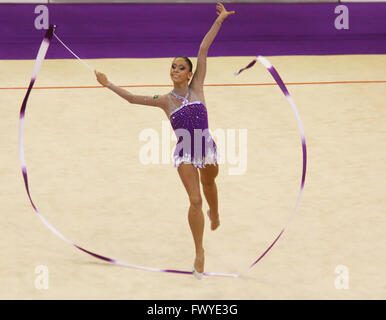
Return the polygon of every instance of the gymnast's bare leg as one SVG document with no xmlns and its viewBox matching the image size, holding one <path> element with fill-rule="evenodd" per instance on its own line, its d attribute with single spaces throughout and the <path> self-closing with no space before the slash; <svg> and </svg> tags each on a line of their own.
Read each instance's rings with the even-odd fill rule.
<svg viewBox="0 0 386 320">
<path fill-rule="evenodd" d="M 215 179 L 218 174 L 219 169 L 218 165 L 210 165 L 206 164 L 205 168 L 199 168 L 200 172 L 200 178 L 203 189 L 204 194 L 206 199 L 209 206 L 208 215 L 211 221 L 211 230 L 215 230 L 219 227 L 220 223 L 218 208 L 218 197 L 217 186 L 215 182 Z"/>
<path fill-rule="evenodd" d="M 200 191 L 199 178 L 199 174 L 197 169 L 192 164 L 188 163 L 181 163 L 178 168 L 178 172 L 186 190 L 188 194 L 190 205 L 188 213 L 188 219 L 191 231 L 193 236 L 195 247 L 196 255 L 194 263 L 194 267 L 197 272 L 202 273 L 204 272 L 205 257 L 204 253 L 203 242 L 204 222 L 205 224 L 204 216 L 202 210 L 202 199 Z"/>
</svg>

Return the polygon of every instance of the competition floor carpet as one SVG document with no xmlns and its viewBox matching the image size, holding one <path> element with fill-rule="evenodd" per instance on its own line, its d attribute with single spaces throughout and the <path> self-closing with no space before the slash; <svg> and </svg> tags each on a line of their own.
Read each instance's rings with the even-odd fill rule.
<svg viewBox="0 0 386 320">
<path fill-rule="evenodd" d="M 0 143 L 0 201 L 3 210 L 1 228 L 3 240 L 0 244 L 3 257 L 0 263 L 0 298 L 5 299 L 384 299 L 386 295 L 385 227 L 386 133 L 385 77 L 386 59 L 385 55 L 350 55 L 346 56 L 294 56 L 268 57 L 282 77 L 300 112 L 306 136 L 308 156 L 307 179 L 300 206 L 289 228 L 268 255 L 242 278 L 206 278 L 201 282 L 190 276 L 154 273 L 120 267 L 101 262 L 76 250 L 50 232 L 35 214 L 26 195 L 18 158 L 17 139 L 19 109 L 32 72 L 33 60 L 0 60 L 0 104 L 1 108 Z M 66 236 L 86 248 L 107 256 L 135 264 L 166 268 L 190 269 L 194 257 L 193 243 L 187 219 L 188 197 L 171 161 L 162 161 L 162 152 L 171 153 L 176 142 L 165 114 L 158 108 L 130 104 L 107 89 L 100 87 L 93 74 L 75 60 L 46 60 L 29 99 L 25 130 L 25 152 L 32 196 L 45 217 Z M 259 65 L 234 78 L 233 73 L 248 63 L 253 57 L 209 57 L 205 91 L 210 129 L 217 143 L 225 135 L 225 144 L 221 146 L 223 162 L 217 179 L 221 227 L 212 233 L 208 219 L 205 226 L 206 270 L 234 273 L 244 270 L 272 241 L 287 220 L 296 200 L 301 176 L 301 146 L 296 120 L 285 98 L 264 67 Z M 86 62 L 107 75 L 112 82 L 138 94 L 164 94 L 172 89 L 169 74 L 171 58 L 156 59 L 90 59 Z M 144 165 L 142 155 L 146 142 L 140 138 L 150 132 L 159 138 L 159 162 Z M 49 272 L 49 289 L 37 290 L 35 267 L 45 265 Z M 349 273 L 349 288 L 340 290 L 335 286 L 338 275 L 335 270 L 338 265 L 345 265 Z M 247 162 L 238 158 L 246 141 Z"/>
</svg>

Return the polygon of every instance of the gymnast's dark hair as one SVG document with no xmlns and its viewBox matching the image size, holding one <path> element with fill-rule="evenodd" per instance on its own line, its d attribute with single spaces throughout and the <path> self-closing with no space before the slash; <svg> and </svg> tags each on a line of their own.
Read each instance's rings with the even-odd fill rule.
<svg viewBox="0 0 386 320">
<path fill-rule="evenodd" d="M 179 56 L 175 57 L 175 59 L 179 58 L 183 58 L 185 60 L 189 67 L 189 71 L 192 72 L 193 66 L 192 62 L 191 61 L 188 57 L 184 56 Z"/>
</svg>

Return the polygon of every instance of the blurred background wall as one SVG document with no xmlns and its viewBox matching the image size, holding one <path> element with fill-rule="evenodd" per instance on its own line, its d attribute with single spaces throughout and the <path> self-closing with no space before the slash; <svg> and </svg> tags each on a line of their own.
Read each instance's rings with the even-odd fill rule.
<svg viewBox="0 0 386 320">
<path fill-rule="evenodd" d="M 161 1 L 156 0 L 140 1 L 77 1 L 73 3 L 61 0 L 39 1 L 23 1 L 16 3 L 0 3 L 0 59 L 34 59 L 45 30 L 37 27 L 41 14 L 38 6 L 44 5 L 47 9 L 49 23 L 57 26 L 57 35 L 83 58 L 143 58 L 172 57 L 178 55 L 195 56 L 202 39 L 216 18 L 215 1 Z M 224 3 L 229 10 L 235 10 L 236 14 L 225 21 L 208 56 L 303 55 L 362 54 L 386 54 L 386 2 L 371 2 L 303 1 L 243 1 L 225 1 Z M 46 58 L 72 58 L 54 39 Z M 346 27 L 342 29 L 342 15 L 346 15 Z"/>
</svg>

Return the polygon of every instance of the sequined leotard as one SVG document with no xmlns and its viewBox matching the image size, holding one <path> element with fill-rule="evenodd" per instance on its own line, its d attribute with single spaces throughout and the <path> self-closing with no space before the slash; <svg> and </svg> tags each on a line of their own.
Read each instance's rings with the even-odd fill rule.
<svg viewBox="0 0 386 320">
<path fill-rule="evenodd" d="M 178 168 L 181 163 L 185 162 L 193 164 L 197 168 L 204 168 L 206 164 L 217 164 L 217 147 L 208 129 L 208 119 L 207 110 L 203 102 L 197 99 L 196 95 L 192 92 L 191 96 L 194 101 L 188 101 L 187 99 L 178 107 L 171 112 L 169 117 L 170 119 L 171 125 L 177 137 L 177 142 L 174 154 L 174 166 Z"/>
</svg>

